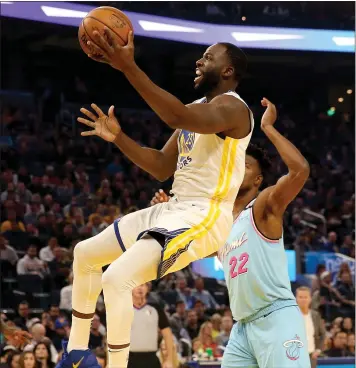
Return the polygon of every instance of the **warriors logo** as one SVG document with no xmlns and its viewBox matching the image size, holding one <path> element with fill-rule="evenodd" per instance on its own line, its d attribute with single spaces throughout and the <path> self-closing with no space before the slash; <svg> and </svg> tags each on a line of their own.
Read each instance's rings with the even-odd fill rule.
<svg viewBox="0 0 356 368">
<path fill-rule="evenodd" d="M 193 160 L 188 156 L 193 148 L 195 140 L 195 133 L 184 130 L 181 130 L 178 139 L 179 156 L 178 161 L 177 168 L 180 169 L 185 166 L 190 162 Z"/>
<path fill-rule="evenodd" d="M 283 345 L 286 349 L 286 354 L 288 358 L 289 359 L 294 361 L 299 359 L 300 355 L 300 347 L 301 349 L 304 345 L 302 341 L 300 339 L 298 335 L 296 335 L 294 339 L 289 340 L 283 343 Z"/>
</svg>

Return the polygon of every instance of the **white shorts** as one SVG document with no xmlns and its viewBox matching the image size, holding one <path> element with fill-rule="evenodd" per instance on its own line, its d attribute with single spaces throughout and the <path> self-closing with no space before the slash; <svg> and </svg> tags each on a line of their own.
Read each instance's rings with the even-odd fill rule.
<svg viewBox="0 0 356 368">
<path fill-rule="evenodd" d="M 160 262 L 157 273 L 157 279 L 184 268 L 194 261 L 205 257 L 217 251 L 225 242 L 231 229 L 233 221 L 231 206 L 220 205 L 215 201 L 206 202 L 200 201 L 179 201 L 173 197 L 169 202 L 162 203 L 127 215 L 120 219 L 114 221 L 114 227 L 117 239 L 123 251 L 130 248 L 135 242 L 147 234 L 160 234 L 164 240 Z"/>
</svg>

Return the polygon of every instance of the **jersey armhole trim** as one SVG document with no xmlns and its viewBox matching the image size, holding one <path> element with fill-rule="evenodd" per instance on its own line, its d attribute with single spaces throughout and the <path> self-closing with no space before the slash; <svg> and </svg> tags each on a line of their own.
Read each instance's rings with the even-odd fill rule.
<svg viewBox="0 0 356 368">
<path fill-rule="evenodd" d="M 252 123 L 251 116 L 252 113 L 249 107 L 243 102 L 248 111 L 249 120 L 250 124 L 250 128 L 249 132 L 245 137 L 239 138 L 229 138 L 239 140 L 247 138 L 248 136 L 252 134 L 254 128 L 254 124 Z M 226 134 L 225 136 L 223 132 L 215 133 L 218 137 L 224 140 L 226 139 Z"/>
<path fill-rule="evenodd" d="M 281 238 L 277 239 L 272 239 L 267 237 L 260 231 L 259 230 L 255 222 L 253 210 L 254 205 L 250 207 L 251 213 L 251 217 L 250 215 L 251 222 L 255 231 L 261 238 L 267 242 L 272 243 L 279 243 L 279 242 Z"/>
</svg>

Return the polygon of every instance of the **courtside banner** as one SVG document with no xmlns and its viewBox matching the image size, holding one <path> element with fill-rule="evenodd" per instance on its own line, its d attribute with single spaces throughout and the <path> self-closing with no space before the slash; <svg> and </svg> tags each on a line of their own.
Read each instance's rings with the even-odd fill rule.
<svg viewBox="0 0 356 368">
<path fill-rule="evenodd" d="M 310 51 L 343 52 L 351 53 L 355 51 L 355 36 L 353 31 L 319 30 L 292 28 L 282 28 L 247 26 L 221 25 L 197 22 L 125 11 L 133 25 L 136 35 L 160 39 L 204 45 L 209 45 L 219 42 L 228 42 L 233 43 L 243 48 L 269 49 Z M 23 2 L 1 1 L 0 15 L 4 17 L 9 17 L 78 27 L 81 21 L 94 7 L 86 5 L 66 2 Z"/>
</svg>

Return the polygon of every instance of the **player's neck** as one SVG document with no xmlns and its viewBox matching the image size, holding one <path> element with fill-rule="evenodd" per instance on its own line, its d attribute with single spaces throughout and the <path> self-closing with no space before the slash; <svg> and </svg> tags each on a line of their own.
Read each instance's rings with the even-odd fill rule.
<svg viewBox="0 0 356 368">
<path fill-rule="evenodd" d="M 309 313 L 309 308 L 308 307 L 306 308 L 300 308 L 301 311 L 303 315 L 308 315 Z"/>
<path fill-rule="evenodd" d="M 257 197 L 258 193 L 256 190 L 249 190 L 251 191 L 243 192 L 241 194 L 241 190 L 238 194 L 234 203 L 233 211 L 233 215 L 234 219 L 235 220 L 243 210 L 251 201 Z"/>
</svg>

